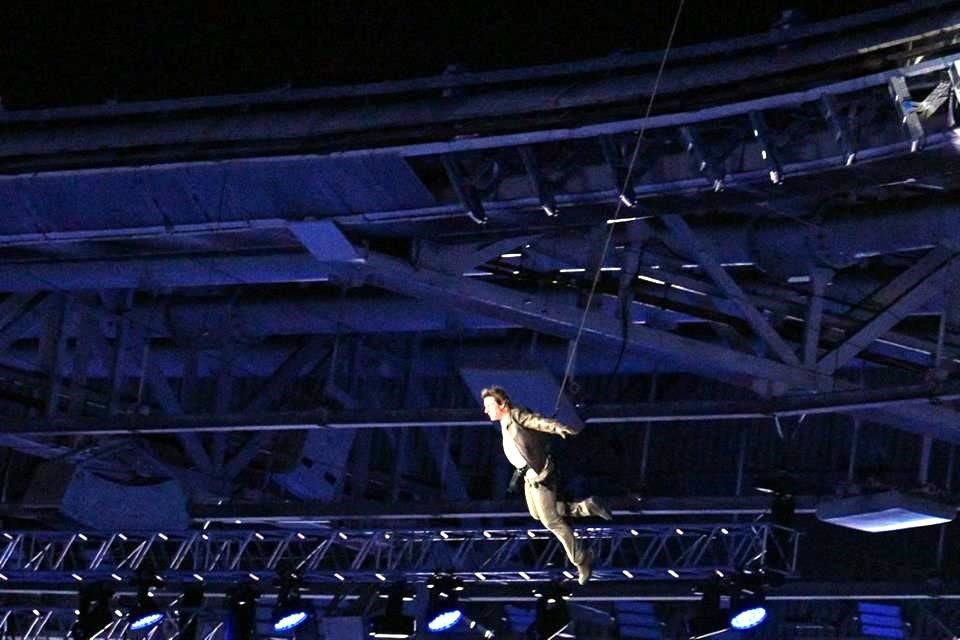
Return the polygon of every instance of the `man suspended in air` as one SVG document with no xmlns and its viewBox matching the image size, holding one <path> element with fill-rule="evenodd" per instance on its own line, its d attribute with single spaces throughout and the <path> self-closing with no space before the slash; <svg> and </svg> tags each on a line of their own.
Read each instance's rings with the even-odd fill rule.
<svg viewBox="0 0 960 640">
<path fill-rule="evenodd" d="M 575 536 L 565 517 L 598 516 L 607 520 L 613 519 L 608 510 L 593 496 L 581 501 L 570 503 L 558 500 L 556 471 L 553 459 L 547 452 L 544 434 L 549 433 L 563 437 L 576 435 L 576 431 L 563 423 L 519 406 L 514 406 L 505 389 L 495 386 L 481 390 L 484 411 L 491 421 L 500 422 L 504 453 L 515 470 L 514 479 L 523 481 L 526 503 L 531 516 L 554 534 L 563 547 L 570 562 L 577 567 L 579 584 L 585 584 L 591 576 L 593 556 Z"/>
</svg>

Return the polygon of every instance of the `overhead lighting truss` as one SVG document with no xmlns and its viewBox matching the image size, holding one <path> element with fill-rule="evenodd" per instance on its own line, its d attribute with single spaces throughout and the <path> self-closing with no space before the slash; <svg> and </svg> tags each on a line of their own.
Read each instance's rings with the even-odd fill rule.
<svg viewBox="0 0 960 640">
<path fill-rule="evenodd" d="M 56 532 L 7 532 L 0 535 L 0 589 L 17 584 L 79 584 L 102 579 L 120 586 L 146 563 L 169 583 L 234 584 L 240 581 L 270 582 L 282 566 L 299 566 L 304 584 L 368 583 L 381 585 L 387 576 L 401 576 L 408 582 L 426 582 L 438 567 L 451 567 L 452 574 L 466 581 L 549 582 L 567 567 L 564 552 L 555 538 L 544 529 L 506 528 L 486 529 L 466 528 L 458 529 L 372 530 L 329 529 L 322 532 L 252 531 L 195 531 L 176 533 L 126 534 L 122 533 L 90 534 Z M 600 581 L 684 578 L 699 579 L 762 560 L 773 543 L 784 547 L 777 555 L 788 559 L 787 567 L 795 566 L 797 532 L 778 532 L 775 524 L 753 523 L 721 526 L 687 525 L 658 525 L 579 528 L 575 534 L 595 553 L 594 579 Z"/>
</svg>

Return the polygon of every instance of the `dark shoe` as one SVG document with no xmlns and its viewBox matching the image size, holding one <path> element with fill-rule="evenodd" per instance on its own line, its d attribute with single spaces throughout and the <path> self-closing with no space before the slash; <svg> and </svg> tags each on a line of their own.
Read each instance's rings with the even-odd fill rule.
<svg viewBox="0 0 960 640">
<path fill-rule="evenodd" d="M 591 516 L 597 516 L 605 520 L 609 521 L 613 519 L 612 515 L 606 507 L 598 498 L 591 496 L 584 501 L 584 504 L 587 514 Z"/>
<path fill-rule="evenodd" d="M 593 555 L 592 551 L 588 550 L 584 552 L 584 554 L 581 563 L 576 565 L 578 572 L 578 581 L 580 585 L 586 585 L 592 574 L 592 567 Z"/>
</svg>

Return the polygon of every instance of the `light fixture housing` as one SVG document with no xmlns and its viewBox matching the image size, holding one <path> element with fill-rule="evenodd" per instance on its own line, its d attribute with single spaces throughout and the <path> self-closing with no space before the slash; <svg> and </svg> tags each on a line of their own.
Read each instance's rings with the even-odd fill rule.
<svg viewBox="0 0 960 640">
<path fill-rule="evenodd" d="M 414 637 L 416 633 L 416 617 L 404 614 L 403 610 L 404 602 L 413 599 L 404 582 L 397 582 L 384 591 L 380 595 L 388 599 L 384 613 L 373 617 L 371 621 L 369 637 L 388 640 L 404 640 Z"/>
<path fill-rule="evenodd" d="M 429 598 L 426 617 L 427 629 L 432 632 L 438 632 L 448 630 L 460 622 L 463 617 L 463 612 L 459 605 L 459 594 L 463 589 L 463 581 L 453 575 L 437 574 L 426 584 L 429 591 Z"/>
<path fill-rule="evenodd" d="M 571 624 L 571 620 L 566 601 L 570 594 L 557 583 L 551 583 L 539 593 L 536 605 L 536 615 L 534 626 L 538 640 L 551 640 L 564 631 Z"/>
<path fill-rule="evenodd" d="M 247 584 L 240 584 L 229 589 L 227 593 L 228 597 L 227 613 L 224 623 L 224 640 L 253 640 L 257 637 L 256 630 L 256 612 L 258 593 L 253 587 Z"/>
<path fill-rule="evenodd" d="M 82 583 L 79 589 L 78 608 L 77 620 L 71 635 L 79 640 L 85 640 L 103 632 L 113 621 L 113 617 L 111 603 L 114 593 L 105 583 L 100 582 Z"/>
<path fill-rule="evenodd" d="M 721 608 L 721 593 L 717 584 L 704 585 L 698 610 L 697 615 L 689 620 L 689 640 L 700 640 L 724 633 L 729 629 L 729 618 Z"/>
<path fill-rule="evenodd" d="M 281 585 L 276 604 L 272 613 L 272 626 L 275 633 L 287 633 L 294 630 L 305 622 L 310 616 L 308 608 L 304 604 L 300 596 L 301 582 L 300 577 L 295 573 L 291 573 L 281 578 Z"/>
<path fill-rule="evenodd" d="M 893 490 L 866 495 L 852 496 L 822 503 L 818 506 L 816 515 L 819 520 L 833 524 L 866 532 L 877 533 L 951 522 L 956 516 L 956 508 L 924 497 Z"/>
<path fill-rule="evenodd" d="M 746 630 L 761 625 L 766 619 L 768 614 L 762 594 L 735 594 L 732 600 L 729 616 L 730 627 L 737 630 Z"/>
<path fill-rule="evenodd" d="M 149 589 L 150 584 L 141 584 L 138 589 L 136 605 L 130 609 L 128 618 L 130 623 L 129 629 L 132 631 L 142 631 L 153 628 L 165 620 L 165 614 L 161 608 L 155 602 Z"/>
</svg>

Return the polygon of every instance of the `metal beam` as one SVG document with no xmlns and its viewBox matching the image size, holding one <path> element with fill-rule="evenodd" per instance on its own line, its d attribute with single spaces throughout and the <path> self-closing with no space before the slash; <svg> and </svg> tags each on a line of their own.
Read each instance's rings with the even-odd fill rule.
<svg viewBox="0 0 960 640">
<path fill-rule="evenodd" d="M 315 502 L 271 502 L 223 504 L 197 503 L 190 506 L 191 519 L 196 523 L 215 522 L 231 525 L 238 519 L 248 524 L 265 523 L 301 524 L 308 527 L 310 523 L 324 525 L 331 521 L 351 520 L 394 521 L 435 519 L 466 520 L 515 518 L 528 520 L 530 515 L 520 500 L 485 501 L 471 500 L 456 502 L 439 502 L 387 503 L 367 501 Z M 734 518 L 741 516 L 758 516 L 769 513 L 770 503 L 769 497 L 756 495 L 745 497 L 691 497 L 687 498 L 651 497 L 642 501 L 626 498 L 612 501 L 610 506 L 617 519 L 629 520 L 633 518 L 684 518 L 715 517 L 719 519 Z M 796 497 L 796 514 L 814 514 L 821 497 L 806 495 Z"/>
<path fill-rule="evenodd" d="M 476 191 L 465 179 L 457 159 L 451 156 L 442 156 L 442 163 L 451 185 L 467 216 L 477 225 L 487 224 L 488 218 L 482 202 Z"/>
<path fill-rule="evenodd" d="M 950 270 L 953 260 L 953 252 L 938 247 L 931 250 L 923 258 L 893 280 L 871 299 L 889 303 L 868 322 L 818 362 L 817 369 L 821 374 L 830 375 L 854 358 L 872 342 L 899 323 L 909 312 L 943 289 L 943 282 Z"/>
<path fill-rule="evenodd" d="M 820 111 L 833 134 L 833 138 L 841 153 L 841 159 L 843 166 L 850 166 L 856 158 L 856 151 L 851 141 L 851 136 L 846 122 L 842 119 L 837 100 L 835 96 L 829 93 L 824 93 L 819 102 Z"/>
<path fill-rule="evenodd" d="M 119 415 L 102 418 L 29 418 L 5 421 L 6 433 L 20 436 L 123 435 L 127 434 L 228 433 L 314 429 L 349 430 L 456 427 L 489 429 L 489 420 L 479 418 L 476 407 L 459 409 L 360 409 L 243 413 L 216 415 Z M 860 413 L 894 409 L 917 412 L 928 407 L 937 407 L 960 399 L 960 383 L 951 382 L 884 388 L 873 388 L 735 401 L 694 401 L 637 403 L 626 405 L 587 405 L 577 408 L 586 424 L 619 424 L 665 422 L 715 422 L 840 413 Z M 947 440 L 960 442 L 960 432 L 953 423 L 946 420 L 937 436 Z"/>
<path fill-rule="evenodd" d="M 83 261 L 81 265 L 71 262 L 54 262 L 21 264 L 5 263 L 0 265 L 0 291 L 21 292 L 87 290 L 104 288 L 113 289 L 152 289 L 172 287 L 227 286 L 259 283 L 322 282 L 329 280 L 329 270 L 318 264 L 316 258 L 304 253 L 260 256 L 230 256 L 229 261 L 221 257 L 198 256 L 169 258 L 157 257 L 136 260 L 124 259 Z"/>
<path fill-rule="evenodd" d="M 782 362 L 792 365 L 801 365 L 800 360 L 791 348 L 770 325 L 767 319 L 759 312 L 745 293 L 721 265 L 720 260 L 706 248 L 686 222 L 679 216 L 670 214 L 660 218 L 679 242 L 692 252 L 700 266 L 721 289 L 728 296 L 733 300 L 754 332 L 771 348 Z"/>
<path fill-rule="evenodd" d="M 46 414 L 51 417 L 59 412 L 60 391 L 62 383 L 61 368 L 66 355 L 66 333 L 64 326 L 67 320 L 67 309 L 72 305 L 72 299 L 66 293 L 56 293 L 51 296 L 54 303 L 44 320 L 44 332 L 41 339 L 39 349 L 39 359 L 48 376 L 48 386 L 46 392 Z"/>
<path fill-rule="evenodd" d="M 70 384 L 68 392 L 68 414 L 76 416 L 82 413 L 87 393 L 89 366 L 93 350 L 93 340 L 91 336 L 99 332 L 99 320 L 94 314 L 77 309 L 81 317 L 77 329 L 77 337 L 71 369 Z"/>
<path fill-rule="evenodd" d="M 910 150 L 914 152 L 922 148 L 925 138 L 925 133 L 917 110 L 917 106 L 913 100 L 905 78 L 897 76 L 889 79 L 888 84 L 888 89 L 900 116 L 901 125 L 906 132 L 911 142 Z"/>
<path fill-rule="evenodd" d="M 245 411 L 254 414 L 265 411 L 279 399 L 282 393 L 288 389 L 291 382 L 307 368 L 312 368 L 321 357 L 320 351 L 327 348 L 327 341 L 319 336 L 313 336 L 306 343 L 287 358 L 259 393 L 246 404 Z M 251 436 L 233 457 L 223 463 L 223 474 L 226 479 L 235 479 L 272 439 L 272 432 L 267 429 Z"/>
<path fill-rule="evenodd" d="M 572 305 L 558 304 L 545 298 L 487 283 L 413 268 L 408 263 L 381 254 L 369 253 L 365 265 L 350 265 L 365 275 L 371 284 L 416 298 L 455 308 L 463 312 L 475 312 L 516 323 L 541 332 L 571 339 L 579 327 L 582 311 Z M 815 374 L 800 367 L 784 364 L 639 325 L 632 325 L 624 335 L 618 320 L 596 311 L 588 311 L 582 341 L 617 350 L 625 342 L 628 351 L 654 357 L 667 357 L 681 368 L 715 377 L 737 375 L 780 381 L 793 386 L 815 387 Z"/>
<path fill-rule="evenodd" d="M 151 396 L 158 404 L 163 412 L 168 416 L 178 416 L 183 414 L 183 410 L 177 395 L 170 386 L 158 367 L 148 361 L 142 364 L 146 369 L 147 383 L 151 392 Z M 198 434 L 185 432 L 176 435 L 196 468 L 202 472 L 209 471 L 212 467 L 211 461 Z"/>
<path fill-rule="evenodd" d="M 250 413 L 262 412 L 270 408 L 289 387 L 292 381 L 303 374 L 304 370 L 314 367 L 324 356 L 323 351 L 329 351 L 329 340 L 322 336 L 312 336 L 285 360 L 256 396 L 250 399 L 245 406 L 244 411 Z"/>
<path fill-rule="evenodd" d="M 823 268 L 814 268 L 810 276 L 810 286 L 811 290 L 808 311 L 805 319 L 804 336 L 804 365 L 810 368 L 816 367 L 818 356 L 818 349 L 821 332 L 821 326 L 823 318 L 823 296 L 827 283 L 832 272 Z"/>
</svg>

